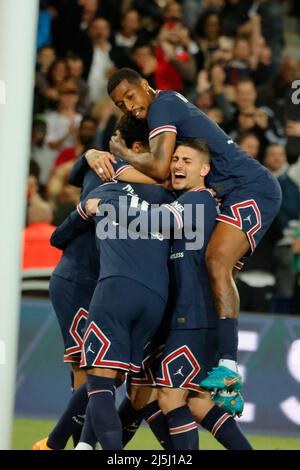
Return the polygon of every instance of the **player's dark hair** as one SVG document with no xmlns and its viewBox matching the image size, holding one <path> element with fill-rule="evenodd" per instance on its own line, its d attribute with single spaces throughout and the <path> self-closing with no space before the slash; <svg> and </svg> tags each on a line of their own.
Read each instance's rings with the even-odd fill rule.
<svg viewBox="0 0 300 470">
<path fill-rule="evenodd" d="M 140 142 L 145 145 L 148 144 L 149 134 L 149 129 L 146 120 L 138 120 L 132 117 L 124 115 L 117 124 L 116 129 L 120 131 L 120 133 L 126 144 L 128 148 L 132 148 L 133 142 Z"/>
<path fill-rule="evenodd" d="M 118 85 L 124 80 L 126 80 L 130 83 L 137 84 L 142 80 L 142 76 L 139 73 L 132 69 L 128 68 L 122 68 L 114 73 L 110 78 L 107 85 L 107 91 L 108 95 L 112 95 L 111 94 Z"/>
<path fill-rule="evenodd" d="M 208 163 L 209 163 L 211 159 L 210 150 L 208 144 L 204 141 L 200 139 L 196 139 L 192 140 L 181 140 L 178 142 L 178 146 L 182 146 L 191 148 L 206 156 Z"/>
</svg>

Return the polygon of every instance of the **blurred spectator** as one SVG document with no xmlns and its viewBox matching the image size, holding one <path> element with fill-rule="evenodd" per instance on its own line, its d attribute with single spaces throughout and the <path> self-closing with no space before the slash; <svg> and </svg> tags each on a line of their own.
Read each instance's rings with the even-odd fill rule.
<svg viewBox="0 0 300 470">
<path fill-rule="evenodd" d="M 53 217 L 51 208 L 45 201 L 39 200 L 35 200 L 30 203 L 28 211 L 28 224 L 23 233 L 23 248 L 22 269 L 25 270 L 40 268 L 54 268 L 60 259 L 61 255 L 61 251 L 51 246 L 49 242 L 50 238 L 56 227 L 51 225 Z"/>
<path fill-rule="evenodd" d="M 88 36 L 82 45 L 81 52 L 81 56 L 84 62 L 84 76 L 87 80 L 89 91 L 89 102 L 93 104 L 102 99 L 106 96 L 106 87 L 109 76 L 113 69 L 113 63 L 110 56 L 110 52 L 112 47 L 109 41 L 110 33 L 110 26 L 106 19 L 102 18 L 97 18 L 91 22 L 88 32 Z"/>
<path fill-rule="evenodd" d="M 39 179 L 41 184 L 45 186 L 47 184 L 49 175 L 52 170 L 56 156 L 56 151 L 49 148 L 46 143 L 46 139 L 47 127 L 45 121 L 40 119 L 34 119 L 32 126 L 31 153 L 31 159 L 38 164 L 39 170 Z"/>
<path fill-rule="evenodd" d="M 196 24 L 195 29 L 195 34 L 198 39 L 198 43 L 202 52 L 204 56 L 204 66 L 207 67 L 211 64 L 212 56 L 223 47 L 223 43 L 227 45 L 226 38 L 223 37 L 221 33 L 221 18 L 220 14 L 215 11 L 208 10 L 203 12 L 199 18 Z"/>
<path fill-rule="evenodd" d="M 138 38 L 138 34 L 141 28 L 141 25 L 139 13 L 135 10 L 128 10 L 124 15 L 121 21 L 121 26 L 120 30 L 116 32 L 115 39 L 115 45 L 123 48 L 130 49 L 134 46 Z"/>
<path fill-rule="evenodd" d="M 44 46 L 51 44 L 51 28 L 52 16 L 50 12 L 47 8 L 47 2 L 44 0 L 40 0 L 39 16 L 38 20 L 37 43 L 37 47 L 38 49 Z"/>
<path fill-rule="evenodd" d="M 281 55 L 281 51 L 284 45 L 283 26 L 283 19 L 282 2 L 278 2 L 277 0 L 258 0 L 253 3 L 257 5 L 257 14 L 261 17 L 261 22 L 262 34 L 271 50 L 274 58 L 277 63 L 280 59 Z"/>
<path fill-rule="evenodd" d="M 258 159 L 260 151 L 260 142 L 258 138 L 254 133 L 248 132 L 239 137 L 236 141 L 239 146 L 249 155 L 254 159 Z"/>
<path fill-rule="evenodd" d="M 133 4 L 133 8 L 134 8 L 142 15 L 148 17 L 150 17 L 157 21 L 161 20 L 161 10 L 160 5 L 158 0 L 134 0 Z M 165 4 L 167 3 L 166 1 Z"/>
<path fill-rule="evenodd" d="M 285 127 L 288 135 L 287 146 L 288 158 L 291 163 L 295 161 L 300 153 L 300 138 L 297 129 L 298 126 L 288 121 L 300 121 L 299 105 L 293 103 L 292 99 L 292 95 L 294 91 L 291 84 L 300 77 L 300 70 L 299 61 L 286 56 L 282 61 L 279 67 L 279 73 L 273 77 L 271 81 L 261 86 L 258 91 L 258 106 L 266 106 L 271 109 L 278 120 L 280 120 L 282 126 Z"/>
<path fill-rule="evenodd" d="M 250 131 L 256 134 L 264 149 L 267 144 L 274 143 L 285 144 L 286 140 L 284 136 L 284 131 L 278 119 L 276 119 L 274 112 L 266 106 L 260 108 L 256 106 L 257 92 L 254 84 L 252 80 L 248 78 L 240 79 L 236 86 L 236 110 L 231 121 L 227 124 L 227 129 L 233 139 L 237 137 L 241 131 Z"/>
<path fill-rule="evenodd" d="M 48 70 L 48 72 L 44 79 L 41 80 L 41 76 L 38 76 L 38 80 L 36 84 L 36 107 L 35 112 L 40 113 L 45 111 L 45 109 L 55 109 L 58 102 L 59 96 L 59 88 L 63 81 L 67 80 L 69 73 L 66 61 L 63 59 L 56 59 L 51 65 Z"/>
<path fill-rule="evenodd" d="M 55 162 L 54 167 L 56 168 L 61 165 L 69 161 L 74 162 L 78 156 L 83 154 L 89 149 L 94 147 L 97 127 L 95 120 L 91 117 L 87 116 L 82 119 L 79 126 L 76 144 L 74 147 L 64 148 L 59 154 Z"/>
<path fill-rule="evenodd" d="M 222 32 L 226 35 L 232 37 L 236 37 L 239 26 L 248 21 L 249 17 L 248 13 L 250 8 L 254 1 L 250 0 L 226 0 L 225 5 L 222 11 Z"/>
<path fill-rule="evenodd" d="M 47 132 L 46 139 L 50 148 L 60 150 L 65 147 L 69 147 L 75 145 L 79 125 L 82 118 L 81 114 L 77 113 L 76 109 L 79 99 L 79 91 L 75 82 L 71 80 L 68 80 L 60 84 L 59 93 L 59 99 L 57 107 L 57 111 L 49 112 L 46 113 Z"/>
<path fill-rule="evenodd" d="M 70 52 L 67 56 L 67 62 L 69 73 L 69 78 L 74 81 L 77 85 L 79 94 L 79 101 L 77 107 L 78 111 L 84 114 L 88 111 L 88 86 L 83 77 L 83 67 L 84 67 L 82 58 L 80 56 Z"/>
<path fill-rule="evenodd" d="M 158 64 L 153 48 L 150 44 L 146 43 L 137 43 L 132 50 L 131 55 L 131 59 L 133 62 L 133 68 L 137 70 L 149 83 L 152 88 L 157 88 L 155 81 L 155 73 L 157 69 Z"/>
<path fill-rule="evenodd" d="M 155 73 L 155 80 L 157 88 L 162 90 L 166 90 L 170 89 L 178 91 L 183 91 L 186 82 L 191 83 L 196 77 L 196 62 L 193 56 L 188 50 L 189 32 L 180 20 L 169 20 L 164 24 L 159 33 L 156 49 L 156 57 L 158 64 Z"/>
<path fill-rule="evenodd" d="M 73 209 L 79 201 L 80 195 L 80 189 L 70 185 L 68 181 L 74 163 L 73 161 L 69 161 L 58 166 L 53 172 L 49 180 L 48 186 L 47 188 L 48 198 L 54 211 L 54 224 L 58 226 Z"/>
<path fill-rule="evenodd" d="M 109 142 L 111 137 L 115 130 L 116 124 L 121 115 L 119 108 L 117 108 L 108 96 L 101 101 L 96 104 L 92 109 L 92 115 L 98 124 L 95 145 L 99 148 L 105 151 L 109 151 Z"/>
<path fill-rule="evenodd" d="M 182 5 L 179 3 L 175 1 L 169 1 L 164 8 L 162 12 L 162 16 L 164 21 L 165 21 L 172 19 L 176 19 L 174 18 L 181 20 L 183 19 L 183 12 Z"/>
</svg>

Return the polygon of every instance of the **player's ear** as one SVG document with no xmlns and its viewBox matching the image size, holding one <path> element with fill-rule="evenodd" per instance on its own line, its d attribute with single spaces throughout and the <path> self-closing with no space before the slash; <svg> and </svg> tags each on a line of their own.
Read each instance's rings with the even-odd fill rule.
<svg viewBox="0 0 300 470">
<path fill-rule="evenodd" d="M 210 164 L 208 163 L 204 163 L 201 168 L 201 172 L 200 173 L 201 177 L 206 177 L 210 170 Z"/>
<path fill-rule="evenodd" d="M 140 153 L 142 149 L 142 145 L 141 142 L 137 141 L 135 141 L 134 143 L 133 141 L 132 150 L 136 153 Z"/>
<path fill-rule="evenodd" d="M 141 85 L 143 89 L 143 90 L 147 92 L 149 89 L 149 84 L 147 80 L 146 79 L 142 79 L 141 81 Z"/>
</svg>

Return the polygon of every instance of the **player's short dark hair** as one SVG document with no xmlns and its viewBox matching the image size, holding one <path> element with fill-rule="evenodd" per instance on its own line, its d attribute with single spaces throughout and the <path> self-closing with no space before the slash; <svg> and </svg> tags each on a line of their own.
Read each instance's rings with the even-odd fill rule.
<svg viewBox="0 0 300 470">
<path fill-rule="evenodd" d="M 128 68 L 123 68 L 113 73 L 113 74 L 110 78 L 107 85 L 107 91 L 108 95 L 112 95 L 111 94 L 114 90 L 123 80 L 127 80 L 130 83 L 137 84 L 142 80 L 142 76 L 139 73 L 132 69 Z"/>
<path fill-rule="evenodd" d="M 126 144 L 128 148 L 131 148 L 134 142 L 140 142 L 145 145 L 149 143 L 149 130 L 148 125 L 146 120 L 139 120 L 129 116 L 124 115 L 117 124 L 116 129 L 120 131 L 120 133 Z"/>
<path fill-rule="evenodd" d="M 183 146 L 191 148 L 206 156 L 207 162 L 209 163 L 211 159 L 210 150 L 208 144 L 204 141 L 200 139 L 195 139 L 191 140 L 181 140 L 179 141 L 177 146 Z"/>
</svg>

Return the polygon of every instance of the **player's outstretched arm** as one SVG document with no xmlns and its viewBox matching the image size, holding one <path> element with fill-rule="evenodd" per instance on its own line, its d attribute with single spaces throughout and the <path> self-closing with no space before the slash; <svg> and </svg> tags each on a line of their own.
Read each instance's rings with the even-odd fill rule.
<svg viewBox="0 0 300 470">
<path fill-rule="evenodd" d="M 126 145 L 119 133 L 112 137 L 110 143 L 110 147 L 111 153 L 121 155 L 125 160 L 136 168 L 136 169 L 154 179 L 159 181 L 163 181 L 167 179 L 169 175 L 171 158 L 174 152 L 176 141 L 176 134 L 173 132 L 164 132 L 150 140 L 150 152 L 144 153 L 136 153 L 126 147 Z"/>
<path fill-rule="evenodd" d="M 90 228 L 90 224 L 93 219 L 86 214 L 82 207 L 81 203 L 79 203 L 74 211 L 65 219 L 63 223 L 59 225 L 53 233 L 50 239 L 50 244 L 55 247 L 63 251 L 71 241 L 79 235 L 84 232 Z"/>
</svg>

